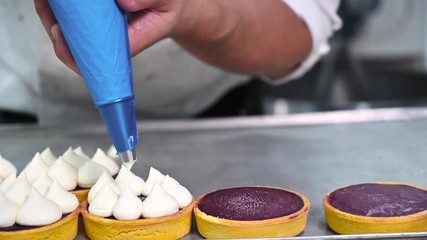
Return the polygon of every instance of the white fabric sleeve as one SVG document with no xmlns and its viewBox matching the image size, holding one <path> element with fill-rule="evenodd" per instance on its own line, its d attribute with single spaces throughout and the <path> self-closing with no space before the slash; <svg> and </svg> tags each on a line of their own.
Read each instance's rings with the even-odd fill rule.
<svg viewBox="0 0 427 240">
<path fill-rule="evenodd" d="M 273 80 L 266 78 L 263 79 L 273 85 L 281 84 L 294 79 L 299 78 L 309 71 L 321 57 L 329 52 L 330 48 L 328 41 L 335 31 L 341 28 L 342 22 L 340 18 L 337 14 L 337 11 L 341 0 L 283 0 L 306 24 L 311 34 L 312 40 L 312 48 L 306 59 L 300 64 L 298 68 L 283 78 Z"/>
</svg>

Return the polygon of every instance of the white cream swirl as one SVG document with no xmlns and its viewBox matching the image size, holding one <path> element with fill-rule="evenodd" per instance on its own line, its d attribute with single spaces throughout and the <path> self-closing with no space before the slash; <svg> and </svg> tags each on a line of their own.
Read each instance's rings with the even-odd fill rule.
<svg viewBox="0 0 427 240">
<path fill-rule="evenodd" d="M 119 154 L 118 156 L 117 151 L 114 145 L 111 145 L 107 152 L 107 155 L 111 158 L 117 160 L 119 159 Z"/>
<path fill-rule="evenodd" d="M 151 192 L 155 182 L 157 182 L 160 184 L 162 183 L 165 178 L 165 175 L 164 175 L 159 171 L 156 169 L 152 167 L 151 166 L 147 180 L 144 185 L 142 192 L 142 193 L 144 196 L 148 196 Z"/>
<path fill-rule="evenodd" d="M 85 188 L 89 188 L 93 186 L 104 172 L 108 172 L 108 169 L 107 169 L 103 166 L 93 161 L 87 161 L 82 167 L 78 169 L 77 184 L 81 187 Z"/>
<path fill-rule="evenodd" d="M 111 176 L 106 172 L 104 172 L 93 187 L 90 190 L 88 194 L 88 202 L 91 203 L 98 193 L 102 188 L 105 185 L 103 184 L 108 184 L 112 189 L 115 193 L 116 192 L 119 196 L 122 192 L 120 188 Z"/>
<path fill-rule="evenodd" d="M 43 160 L 41 157 L 40 153 L 36 153 L 32 160 L 27 164 L 23 171 L 25 171 L 27 178 L 28 182 L 33 183 L 41 173 L 46 172 L 48 168 L 48 166 Z"/>
<path fill-rule="evenodd" d="M 0 193 L 0 228 L 4 228 L 12 226 L 15 224 L 17 212 L 18 210 L 18 205 L 15 203 L 6 198 L 6 197 L 1 191 Z"/>
<path fill-rule="evenodd" d="M 119 197 L 119 195 L 112 190 L 112 189 L 108 184 L 104 184 L 104 185 L 95 197 L 92 202 L 89 206 L 88 211 L 92 214 L 102 217 L 109 217 L 113 215 L 113 210 L 116 203 Z"/>
<path fill-rule="evenodd" d="M 140 217 L 142 213 L 142 201 L 136 196 L 134 194 L 130 189 L 129 187 L 126 187 L 123 192 L 119 199 L 117 201 L 114 207 L 113 212 L 114 217 L 119 220 L 134 220 L 140 218 Z"/>
<path fill-rule="evenodd" d="M 42 196 L 38 191 L 33 188 L 28 198 L 23 205 L 19 208 L 16 219 L 16 223 L 25 226 L 43 226 L 51 224 L 61 219 L 62 215 L 62 212 L 58 205 Z"/>
<path fill-rule="evenodd" d="M 79 202 L 76 196 L 62 188 L 60 184 L 56 181 L 54 180 L 51 186 L 45 195 L 46 198 L 52 201 L 58 205 L 62 211 L 62 214 L 66 214 L 72 212 L 77 209 L 78 205 L 79 207 Z"/>
<path fill-rule="evenodd" d="M 67 163 L 71 164 L 74 168 L 78 169 L 84 165 L 88 160 L 86 157 L 78 155 L 71 147 L 69 147 L 66 152 L 62 155 L 62 157 Z"/>
<path fill-rule="evenodd" d="M 51 166 L 57 159 L 57 158 L 52 152 L 50 148 L 49 147 L 47 148 L 43 151 L 42 151 L 40 155 L 41 155 L 41 157 L 48 166 Z"/>
<path fill-rule="evenodd" d="M 80 156 L 85 158 L 87 162 L 88 160 L 89 162 L 90 158 L 83 150 L 81 146 L 78 147 L 72 150 L 76 153 L 76 154 Z"/>
<path fill-rule="evenodd" d="M 15 166 L 10 162 L 4 158 L 0 155 L 0 182 L 4 180 L 5 178 L 9 176 L 13 173 L 17 173 L 17 170 Z"/>
<path fill-rule="evenodd" d="M 122 191 L 128 186 L 129 186 L 130 190 L 137 196 L 141 195 L 142 194 L 145 183 L 143 179 L 135 175 L 131 170 L 132 167 L 134 162 L 133 162 L 129 164 L 123 164 L 120 170 L 118 175 L 115 180 L 116 182 L 119 186 Z"/>
<path fill-rule="evenodd" d="M 5 192 L 13 185 L 17 178 L 16 175 L 16 173 L 13 173 L 10 175 L 0 183 L 0 192 Z"/>
<path fill-rule="evenodd" d="M 32 187 L 39 191 L 41 193 L 39 194 L 45 195 L 52 183 L 52 179 L 44 172 L 39 175 L 39 177 L 32 183 Z"/>
<path fill-rule="evenodd" d="M 190 204 L 192 202 L 193 198 L 191 194 L 188 190 L 188 189 L 181 185 L 180 185 L 178 181 L 168 175 L 166 175 L 166 177 L 163 182 L 162 185 L 163 190 L 170 195 L 175 198 L 175 199 L 178 203 L 180 208 L 184 208 Z"/>
<path fill-rule="evenodd" d="M 25 172 L 21 172 L 21 173 L 11 187 L 5 192 L 5 196 L 10 200 L 14 202 L 19 205 L 21 205 L 26 201 L 27 197 L 31 192 L 31 187 L 29 183 L 28 182 Z"/>
<path fill-rule="evenodd" d="M 116 175 L 119 171 L 119 167 L 115 161 L 106 155 L 104 151 L 99 148 L 98 148 L 91 160 L 107 168 L 111 176 L 112 175 Z"/>
<path fill-rule="evenodd" d="M 171 215 L 179 211 L 179 205 L 177 201 L 171 196 L 165 192 L 157 182 L 155 182 L 152 190 L 150 194 L 143 202 L 143 207 L 142 216 L 145 218 L 153 218 L 166 216 Z"/>
<path fill-rule="evenodd" d="M 52 166 L 50 166 L 47 172 L 49 177 L 58 181 L 64 189 L 68 191 L 73 190 L 76 188 L 77 184 L 77 169 L 75 169 L 72 165 L 68 163 L 61 157 L 60 157 L 56 160 Z"/>
</svg>

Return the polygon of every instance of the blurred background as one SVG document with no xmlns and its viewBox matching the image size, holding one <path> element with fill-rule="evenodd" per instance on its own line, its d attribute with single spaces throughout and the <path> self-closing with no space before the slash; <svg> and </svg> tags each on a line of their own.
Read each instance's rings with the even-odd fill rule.
<svg viewBox="0 0 427 240">
<path fill-rule="evenodd" d="M 331 111 L 352 109 L 427 106 L 427 0 L 396 0 L 392 1 L 380 0 L 342 0 L 339 12 L 345 25 L 331 40 L 331 51 L 304 77 L 279 86 L 272 86 L 255 77 L 227 73 L 203 64 L 186 53 L 170 40 L 160 42 L 133 60 L 138 114 L 138 119 L 203 118 L 263 115 L 282 115 L 308 112 Z M 0 123 L 5 124 L 25 123 L 29 124 L 52 125 L 101 121 L 92 103 L 83 81 L 56 59 L 49 41 L 35 13 L 32 0 L 1 0 L 0 10 Z M 214 79 L 222 84 L 212 84 L 203 79 Z M 207 92 L 211 95 L 209 99 L 203 99 Z"/>
</svg>

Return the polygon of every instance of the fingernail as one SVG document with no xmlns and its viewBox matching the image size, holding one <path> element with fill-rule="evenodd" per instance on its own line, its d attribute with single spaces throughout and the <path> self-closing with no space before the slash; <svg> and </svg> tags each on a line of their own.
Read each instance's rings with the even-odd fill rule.
<svg viewBox="0 0 427 240">
<path fill-rule="evenodd" d="M 51 29 L 52 37 L 52 41 L 55 42 L 58 36 L 59 32 L 59 28 L 58 24 L 54 24 Z"/>
</svg>

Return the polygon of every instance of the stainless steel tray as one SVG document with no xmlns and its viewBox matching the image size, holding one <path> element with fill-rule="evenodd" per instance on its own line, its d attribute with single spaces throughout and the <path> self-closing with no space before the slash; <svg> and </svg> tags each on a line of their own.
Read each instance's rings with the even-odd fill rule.
<svg viewBox="0 0 427 240">
<path fill-rule="evenodd" d="M 299 115 L 288 117 L 245 118 L 217 120 L 150 122 L 140 124 L 142 131 L 140 135 L 141 141 L 138 151 L 141 160 L 135 166 L 135 171 L 146 179 L 150 165 L 175 177 L 193 193 L 195 197 L 221 188 L 245 185 L 263 185 L 283 187 L 300 192 L 309 198 L 312 206 L 306 229 L 300 236 L 292 239 L 404 239 L 416 238 L 427 239 L 427 233 L 381 234 L 346 236 L 335 235 L 327 226 L 324 217 L 322 205 L 322 197 L 326 192 L 345 185 L 365 182 L 392 181 L 426 186 L 427 172 L 427 150 L 425 143 L 427 136 L 427 109 L 396 109 L 356 111 Z M 6 158 L 14 161 L 18 168 L 22 169 L 35 153 L 49 146 L 57 156 L 65 151 L 68 146 L 82 146 L 88 154 L 93 154 L 98 146 L 105 149 L 110 146 L 110 141 L 102 125 L 94 125 L 53 127 L 49 128 L 17 126 L 0 127 L 0 153 Z M 195 227 L 185 239 L 196 239 L 201 238 Z M 84 231 L 81 223 L 79 239 L 85 239 Z"/>
</svg>

